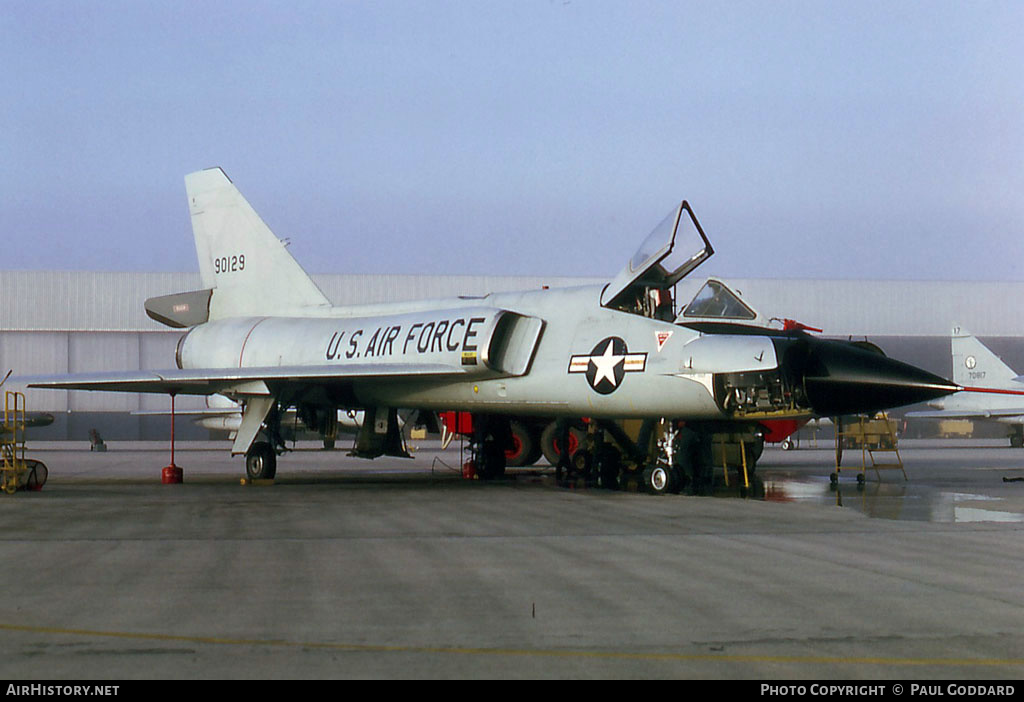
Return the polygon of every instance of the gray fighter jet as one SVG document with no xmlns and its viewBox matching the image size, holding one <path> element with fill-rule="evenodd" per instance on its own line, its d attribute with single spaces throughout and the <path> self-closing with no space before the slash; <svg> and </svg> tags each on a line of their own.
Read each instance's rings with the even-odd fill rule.
<svg viewBox="0 0 1024 702">
<path fill-rule="evenodd" d="M 854 344 L 812 337 L 801 329 L 769 329 L 755 311 L 721 281 L 709 280 L 676 319 L 671 294 L 675 285 L 714 253 L 688 203 L 676 205 L 609 284 L 402 303 L 333 307 L 219 167 L 186 175 L 186 188 L 204 290 L 148 299 L 145 309 L 153 319 L 188 330 L 177 345 L 175 369 L 35 378 L 30 387 L 200 395 L 223 394 L 245 406 L 231 453 L 246 455 L 246 471 L 252 479 L 275 475 L 282 413 L 292 407 L 314 431 L 332 420 L 339 408 L 366 411 L 355 453 L 362 456 L 403 455 L 396 409 L 473 412 L 477 471 L 484 478 L 503 474 L 511 420 L 520 417 L 587 418 L 614 437 L 615 451 L 596 450 L 606 460 L 601 473 L 613 479 L 618 463 L 608 455 L 629 453 L 655 467 L 648 480 L 656 491 L 679 483 L 679 474 L 701 462 L 708 434 L 720 425 L 736 426 L 766 420 L 861 413 L 928 400 L 959 390 L 957 384 Z M 629 441 L 613 424 L 627 419 L 670 421 L 669 439 Z M 695 441 L 678 442 L 677 429 Z"/>
<path fill-rule="evenodd" d="M 968 331 L 959 325 L 954 325 L 951 334 L 951 348 L 953 380 L 966 390 L 952 397 L 942 398 L 928 404 L 936 409 L 909 412 L 905 415 L 909 418 L 932 419 L 965 419 L 995 422 L 1007 425 L 1010 444 L 1014 447 L 1024 447 L 1024 387 L 1021 378 L 1000 358 Z"/>
</svg>

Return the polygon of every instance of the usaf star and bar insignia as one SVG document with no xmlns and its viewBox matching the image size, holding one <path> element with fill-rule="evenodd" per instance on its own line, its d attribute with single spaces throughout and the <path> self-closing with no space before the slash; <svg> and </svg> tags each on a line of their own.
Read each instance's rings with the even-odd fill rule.
<svg viewBox="0 0 1024 702">
<path fill-rule="evenodd" d="M 609 394 L 615 391 L 622 383 L 627 372 L 644 372 L 646 365 L 647 353 L 630 353 L 623 338 L 613 336 L 600 341 L 589 354 L 571 355 L 568 373 L 585 373 L 589 385 L 599 394 Z"/>
</svg>

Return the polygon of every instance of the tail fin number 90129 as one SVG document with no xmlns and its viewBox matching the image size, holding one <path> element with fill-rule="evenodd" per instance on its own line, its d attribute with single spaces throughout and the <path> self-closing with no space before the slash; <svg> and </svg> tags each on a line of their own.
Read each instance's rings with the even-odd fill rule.
<svg viewBox="0 0 1024 702">
<path fill-rule="evenodd" d="M 241 271 L 245 269 L 245 254 L 238 254 L 236 255 L 220 257 L 214 259 L 214 268 L 216 274 Z"/>
</svg>

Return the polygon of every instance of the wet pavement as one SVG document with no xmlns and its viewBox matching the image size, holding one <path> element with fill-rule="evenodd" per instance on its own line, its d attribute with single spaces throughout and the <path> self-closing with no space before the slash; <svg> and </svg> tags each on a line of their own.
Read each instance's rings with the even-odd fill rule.
<svg viewBox="0 0 1024 702">
<path fill-rule="evenodd" d="M 415 447 L 415 459 L 364 461 L 302 445 L 280 459 L 275 485 L 241 486 L 242 460 L 229 458 L 226 444 L 179 444 L 175 462 L 184 469 L 183 485 L 161 485 L 161 468 L 170 461 L 165 446 L 109 443 L 108 453 L 91 453 L 87 445 L 30 445 L 30 453 L 49 464 L 50 480 L 42 491 L 0 498 L 0 584 L 10 605 L 0 617 L 0 676 L 18 679 L 191 677 L 638 678 L 733 677 L 747 678 L 932 679 L 1020 678 L 1024 671 L 1024 601 L 1019 575 L 1024 553 L 1024 482 L 1003 482 L 1024 475 L 1024 452 L 992 443 L 906 442 L 900 448 L 908 479 L 898 470 L 869 471 L 862 486 L 846 464 L 833 486 L 834 454 L 829 447 L 765 450 L 750 488 L 721 484 L 707 497 L 604 490 L 579 481 L 559 486 L 549 468 L 511 471 L 507 479 L 488 483 L 461 479 L 459 454 L 427 441 Z"/>
<path fill-rule="evenodd" d="M 836 484 L 831 481 L 826 469 L 834 470 L 835 449 L 768 450 L 758 467 L 758 489 L 767 500 L 837 506 L 858 511 L 871 518 L 952 523 L 975 522 L 1024 522 L 1024 482 L 1012 480 L 1024 476 L 1024 450 L 1011 448 L 1001 441 L 906 440 L 899 446 L 899 456 L 894 452 L 876 452 L 877 470 L 872 467 L 872 457 L 859 451 L 845 451 Z"/>
</svg>

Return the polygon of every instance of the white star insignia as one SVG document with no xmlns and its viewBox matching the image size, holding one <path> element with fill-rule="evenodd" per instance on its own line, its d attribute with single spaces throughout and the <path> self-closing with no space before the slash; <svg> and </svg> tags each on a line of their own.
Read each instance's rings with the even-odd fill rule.
<svg viewBox="0 0 1024 702">
<path fill-rule="evenodd" d="M 625 355 L 613 355 L 613 341 L 609 339 L 602 356 L 592 356 L 590 360 L 595 364 L 597 371 L 594 381 L 595 386 L 600 383 L 603 379 L 607 379 L 613 387 L 617 385 L 615 374 L 615 367 L 625 359 Z"/>
</svg>

